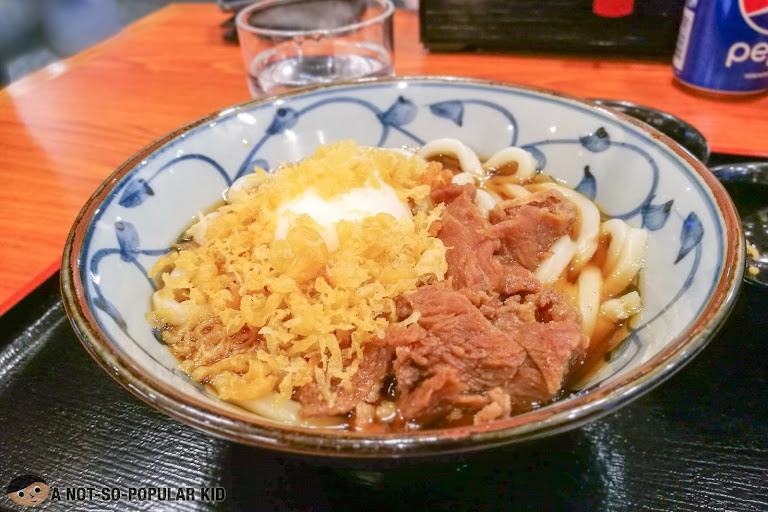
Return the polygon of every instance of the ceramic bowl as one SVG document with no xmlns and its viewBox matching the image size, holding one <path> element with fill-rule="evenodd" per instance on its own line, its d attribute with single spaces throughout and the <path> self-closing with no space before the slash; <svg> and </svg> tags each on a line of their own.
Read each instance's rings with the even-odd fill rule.
<svg viewBox="0 0 768 512">
<path fill-rule="evenodd" d="M 591 99 L 596 103 L 619 111 L 642 121 L 668 136 L 681 145 L 704 164 L 708 162 L 710 154 L 709 144 L 701 132 L 693 126 L 676 116 L 645 106 L 625 101 L 600 99 Z"/>
<path fill-rule="evenodd" d="M 722 186 L 702 164 L 670 139 L 641 122 L 589 102 L 554 93 L 502 83 L 445 77 L 399 77 L 319 87 L 253 100 L 196 120 L 147 146 L 117 169 L 92 196 L 76 219 L 64 251 L 62 289 L 66 310 L 84 346 L 108 374 L 148 404 L 186 423 L 230 440 L 289 452 L 325 456 L 390 458 L 474 450 L 535 438 L 572 428 L 616 409 L 669 377 L 704 347 L 727 317 L 743 279 L 744 242 L 736 210 Z M 181 372 L 167 348 L 155 338 L 145 318 L 153 285 L 145 272 L 201 211 L 213 204 L 233 181 L 257 166 L 268 168 L 309 155 L 320 144 L 349 138 L 367 146 L 417 146 L 437 137 L 457 137 L 483 156 L 514 144 L 532 151 L 542 171 L 568 183 L 598 202 L 606 214 L 650 230 L 647 264 L 640 280 L 645 306 L 627 340 L 608 356 L 606 364 L 574 393 L 550 405 L 501 421 L 479 426 L 379 435 L 285 426 L 257 416 L 215 398 Z"/>
</svg>

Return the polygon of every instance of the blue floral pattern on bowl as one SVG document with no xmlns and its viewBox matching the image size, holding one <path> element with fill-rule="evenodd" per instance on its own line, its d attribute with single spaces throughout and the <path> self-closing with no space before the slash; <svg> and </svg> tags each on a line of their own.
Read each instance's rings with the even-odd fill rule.
<svg viewBox="0 0 768 512">
<path fill-rule="evenodd" d="M 610 360 L 584 387 L 583 393 L 616 381 L 648 362 L 694 323 L 705 308 L 722 277 L 727 244 L 724 221 L 711 190 L 699 174 L 676 152 L 652 139 L 646 131 L 593 105 L 549 94 L 491 84 L 432 79 L 382 81 L 325 88 L 228 109 L 172 139 L 123 175 L 95 212 L 89 224 L 79 259 L 88 305 L 100 328 L 123 354 L 167 385 L 225 411 L 233 407 L 210 397 L 177 370 L 175 360 L 155 338 L 144 318 L 154 284 L 145 275 L 157 256 L 164 253 L 196 215 L 214 203 L 232 182 L 257 167 L 276 168 L 281 162 L 297 160 L 312 152 L 318 144 L 353 138 L 363 145 L 386 147 L 415 147 L 438 137 L 458 137 L 483 156 L 510 145 L 520 145 L 534 154 L 540 171 L 563 181 L 597 202 L 606 214 L 651 231 L 647 264 L 640 286 L 646 304 L 625 342 L 610 355 Z"/>
</svg>

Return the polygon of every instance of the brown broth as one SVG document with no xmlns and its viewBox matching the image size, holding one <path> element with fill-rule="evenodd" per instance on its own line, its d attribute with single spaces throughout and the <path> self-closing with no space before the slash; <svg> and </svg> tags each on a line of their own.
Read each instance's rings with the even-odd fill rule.
<svg viewBox="0 0 768 512">
<path fill-rule="evenodd" d="M 461 172 L 461 166 L 458 159 L 451 155 L 440 154 L 435 156 L 428 159 L 428 161 L 433 162 L 437 162 L 442 164 L 443 168 L 451 171 L 455 174 Z"/>
</svg>

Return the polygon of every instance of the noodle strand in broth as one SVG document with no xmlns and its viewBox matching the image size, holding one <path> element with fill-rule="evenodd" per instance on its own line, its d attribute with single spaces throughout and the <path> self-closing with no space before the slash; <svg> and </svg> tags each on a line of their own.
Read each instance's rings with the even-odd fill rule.
<svg viewBox="0 0 768 512">
<path fill-rule="evenodd" d="M 505 148 L 483 161 L 463 142 L 448 138 L 430 141 L 416 152 L 359 147 L 349 141 L 319 148 L 317 155 L 279 169 L 274 175 L 261 172 L 238 179 L 226 193 L 226 203 L 203 215 L 187 230 L 176 250 L 161 258 L 150 273 L 158 284 L 148 316 L 188 375 L 225 400 L 271 420 L 287 424 L 384 432 L 494 421 L 548 403 L 595 368 L 604 355 L 626 336 L 628 322 L 643 309 L 637 280 L 644 263 L 648 233 L 621 220 L 605 218 L 596 204 L 581 194 L 538 173 L 534 156 L 520 147 Z"/>
</svg>

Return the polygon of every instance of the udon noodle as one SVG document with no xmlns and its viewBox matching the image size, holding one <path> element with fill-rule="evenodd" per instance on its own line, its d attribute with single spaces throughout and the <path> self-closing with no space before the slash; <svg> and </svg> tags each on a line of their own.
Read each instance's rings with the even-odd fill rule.
<svg viewBox="0 0 768 512">
<path fill-rule="evenodd" d="M 606 219 L 592 200 L 538 173 L 534 157 L 520 147 L 505 148 L 484 161 L 458 139 L 433 140 L 415 152 L 358 147 L 350 141 L 327 146 L 301 162 L 282 166 L 273 176 L 261 170 L 232 184 L 223 205 L 200 217 L 182 236 L 174 251 L 160 259 L 150 272 L 158 284 L 148 317 L 190 378 L 207 386 L 221 398 L 276 421 L 300 425 L 335 426 L 373 431 L 402 430 L 494 421 L 547 403 L 561 395 L 566 384 L 583 375 L 625 336 L 627 322 L 643 308 L 636 280 L 644 261 L 648 234 L 618 219 Z"/>
</svg>

